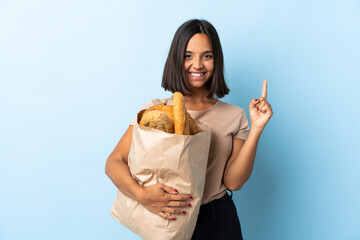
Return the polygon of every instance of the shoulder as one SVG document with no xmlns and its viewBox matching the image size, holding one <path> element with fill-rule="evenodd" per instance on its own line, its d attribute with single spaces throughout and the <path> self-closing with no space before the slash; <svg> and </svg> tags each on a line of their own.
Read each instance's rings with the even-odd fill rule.
<svg viewBox="0 0 360 240">
<path fill-rule="evenodd" d="M 242 115 L 246 116 L 245 110 L 242 108 L 233 104 L 228 103 L 218 100 L 218 109 L 227 113 L 232 114 L 238 115 Z"/>
<path fill-rule="evenodd" d="M 224 113 L 221 115 L 225 115 L 229 117 L 229 123 L 228 121 L 229 126 L 233 126 L 233 130 L 232 134 L 233 138 L 240 138 L 244 140 L 246 140 L 249 133 L 250 128 L 248 123 L 248 119 L 246 113 L 244 109 L 238 106 L 231 104 L 222 102 L 221 106 L 222 105 L 224 109 L 226 109 Z"/>
</svg>

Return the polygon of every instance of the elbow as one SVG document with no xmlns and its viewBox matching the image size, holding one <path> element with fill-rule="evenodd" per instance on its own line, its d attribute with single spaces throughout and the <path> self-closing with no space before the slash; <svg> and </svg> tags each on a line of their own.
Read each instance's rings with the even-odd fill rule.
<svg viewBox="0 0 360 240">
<path fill-rule="evenodd" d="M 109 170 L 107 166 L 107 163 L 105 166 L 105 173 L 108 177 L 109 175 Z"/>
<path fill-rule="evenodd" d="M 110 164 L 111 161 L 110 158 L 108 158 L 105 165 L 105 173 L 108 177 L 109 175 L 111 167 L 110 169 L 111 162 Z"/>
<path fill-rule="evenodd" d="M 110 178 L 113 171 L 111 170 L 116 169 L 119 167 L 121 167 L 122 164 L 126 164 L 127 166 L 127 162 L 124 161 L 123 158 L 118 158 L 110 155 L 107 160 L 105 166 L 105 174 Z"/>
<path fill-rule="evenodd" d="M 227 188 L 229 190 L 233 191 L 237 191 L 241 189 L 244 185 L 247 182 L 248 178 L 244 179 L 242 179 L 237 181 L 233 180 L 228 180 L 227 182 L 224 178 L 224 184 Z"/>
<path fill-rule="evenodd" d="M 109 171 L 107 167 L 105 165 L 105 173 L 108 177 L 109 175 Z"/>
<path fill-rule="evenodd" d="M 239 183 L 237 184 L 225 184 L 225 186 L 226 186 L 228 190 L 232 191 L 236 191 L 240 190 L 243 186 L 245 184 L 241 184 Z"/>
</svg>

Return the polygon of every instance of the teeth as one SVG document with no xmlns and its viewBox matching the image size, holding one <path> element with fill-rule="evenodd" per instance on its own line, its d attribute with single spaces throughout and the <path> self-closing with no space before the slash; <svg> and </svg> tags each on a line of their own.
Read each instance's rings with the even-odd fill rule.
<svg viewBox="0 0 360 240">
<path fill-rule="evenodd" d="M 194 76 L 198 77 L 204 75 L 204 73 L 191 73 L 192 76 Z"/>
</svg>

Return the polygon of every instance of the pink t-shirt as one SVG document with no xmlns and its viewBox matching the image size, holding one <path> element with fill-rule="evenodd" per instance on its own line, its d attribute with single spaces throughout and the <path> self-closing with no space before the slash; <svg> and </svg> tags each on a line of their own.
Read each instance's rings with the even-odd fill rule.
<svg viewBox="0 0 360 240">
<path fill-rule="evenodd" d="M 232 152 L 232 142 L 233 138 L 238 138 L 246 140 L 249 133 L 249 126 L 245 111 L 241 108 L 218 100 L 213 106 L 205 110 L 199 111 L 187 110 L 193 119 L 212 124 L 212 135 L 209 156 L 202 204 L 204 204 L 221 197 L 226 193 L 226 187 L 223 183 L 223 175 L 226 164 Z M 146 109 L 154 105 L 161 103 L 165 103 L 169 105 L 173 105 L 172 98 L 166 98 L 164 99 L 154 99 L 148 102 L 142 109 Z M 132 125 L 136 123 L 136 116 L 131 123 Z"/>
</svg>

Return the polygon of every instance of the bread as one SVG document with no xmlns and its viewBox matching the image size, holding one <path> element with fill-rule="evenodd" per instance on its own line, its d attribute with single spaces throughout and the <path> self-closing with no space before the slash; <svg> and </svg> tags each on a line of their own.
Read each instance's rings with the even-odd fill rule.
<svg viewBox="0 0 360 240">
<path fill-rule="evenodd" d="M 181 135 L 185 135 L 186 115 L 186 110 L 185 106 L 184 99 L 183 95 L 179 92 L 175 92 L 173 96 L 174 116 L 174 126 L 175 134 Z"/>
<path fill-rule="evenodd" d="M 165 103 L 161 103 L 156 105 L 155 105 L 146 110 L 145 110 L 143 114 L 145 114 L 151 111 L 155 110 L 159 110 L 165 113 L 169 119 L 170 118 L 173 122 L 174 121 L 173 112 L 173 106 L 171 105 L 166 105 Z"/>
<path fill-rule="evenodd" d="M 189 136 L 190 135 L 194 135 L 198 133 L 199 131 L 197 127 L 197 126 L 196 122 L 192 119 L 189 113 L 187 113 L 187 127 L 186 125 L 185 129 L 189 128 L 190 130 Z M 184 134 L 187 135 L 189 134 Z"/>
<path fill-rule="evenodd" d="M 163 112 L 159 110 L 152 110 L 154 111 L 150 111 L 145 114 L 143 114 L 140 124 L 141 125 L 153 128 L 164 131 L 169 133 L 173 133 L 174 132 L 173 125 L 173 121 Z"/>
<path fill-rule="evenodd" d="M 198 133 L 198 129 L 196 123 L 191 117 L 189 113 L 188 113 L 186 109 L 183 95 L 179 92 L 175 92 L 173 96 L 174 116 L 174 124 L 175 134 L 184 135 L 193 135 Z"/>
<path fill-rule="evenodd" d="M 199 132 L 195 121 L 191 118 L 190 114 L 186 110 L 183 95 L 179 92 L 175 92 L 173 96 L 173 105 L 167 105 L 164 103 L 158 104 L 153 106 L 148 109 L 145 109 L 139 112 L 137 118 L 140 125 L 151 127 L 157 129 L 162 130 L 169 133 L 174 133 L 180 135 L 193 135 Z"/>
</svg>

